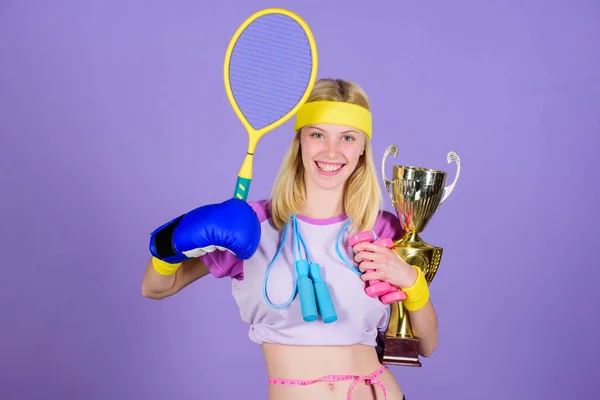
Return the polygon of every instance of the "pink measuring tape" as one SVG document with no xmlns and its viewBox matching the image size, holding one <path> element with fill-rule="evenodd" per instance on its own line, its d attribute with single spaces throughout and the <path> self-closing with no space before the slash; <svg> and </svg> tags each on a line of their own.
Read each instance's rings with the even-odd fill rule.
<svg viewBox="0 0 600 400">
<path fill-rule="evenodd" d="M 319 382 L 336 382 L 349 380 L 353 380 L 352 384 L 349 389 L 347 397 L 347 400 L 352 400 L 352 393 L 359 382 L 365 380 L 368 384 L 380 386 L 384 394 L 384 400 L 387 399 L 387 394 L 384 383 L 376 378 L 386 370 L 387 366 L 382 366 L 372 374 L 363 376 L 355 375 L 328 375 L 312 380 L 281 379 L 277 378 L 269 378 L 269 384 L 275 384 L 297 386 L 307 386 Z"/>
</svg>

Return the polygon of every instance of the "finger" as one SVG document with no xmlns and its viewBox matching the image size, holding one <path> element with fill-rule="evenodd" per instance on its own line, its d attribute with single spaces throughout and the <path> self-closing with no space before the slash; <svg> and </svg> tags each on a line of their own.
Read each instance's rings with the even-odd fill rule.
<svg viewBox="0 0 600 400">
<path fill-rule="evenodd" d="M 378 264 L 368 261 L 364 261 L 360 263 L 358 267 L 361 272 L 366 273 L 371 273 L 366 271 L 375 270 L 378 268 Z"/>
<path fill-rule="evenodd" d="M 381 263 L 384 263 L 389 260 L 389 258 L 386 254 L 375 253 L 367 251 L 362 251 L 358 253 L 357 253 L 354 259 L 355 259 L 356 262 L 369 261 Z"/>
<path fill-rule="evenodd" d="M 357 253 L 361 251 L 367 250 L 370 247 L 374 247 L 374 245 L 372 243 L 368 242 L 361 242 L 352 247 L 356 254 Z"/>
<path fill-rule="evenodd" d="M 365 261 L 373 261 L 371 257 L 370 257 L 372 254 L 368 252 L 364 251 L 360 251 L 355 255 L 354 260 L 358 263 Z"/>
<path fill-rule="evenodd" d="M 364 251 L 364 245 L 368 243 L 366 242 L 361 242 L 352 247 L 352 248 L 355 254 L 356 254 L 361 251 Z"/>
<path fill-rule="evenodd" d="M 361 272 L 362 270 L 363 274 L 370 274 L 376 272 L 378 273 L 378 276 L 386 276 L 390 273 L 389 272 L 385 265 L 383 265 L 378 263 L 363 261 L 365 262 L 360 263 L 358 267 Z"/>
<path fill-rule="evenodd" d="M 360 263 L 364 261 L 373 261 L 372 258 L 368 257 L 371 255 L 368 252 L 362 251 L 355 255 L 354 260 L 358 263 Z"/>
<path fill-rule="evenodd" d="M 356 245 L 356 247 L 359 247 L 359 251 L 361 249 L 367 251 L 378 253 L 382 253 L 388 251 L 389 251 L 389 249 L 383 246 L 376 244 L 368 242 L 364 242 Z"/>
<path fill-rule="evenodd" d="M 376 270 L 372 270 L 361 275 L 361 279 L 364 281 L 373 280 L 383 280 L 385 276 L 382 272 Z"/>
</svg>

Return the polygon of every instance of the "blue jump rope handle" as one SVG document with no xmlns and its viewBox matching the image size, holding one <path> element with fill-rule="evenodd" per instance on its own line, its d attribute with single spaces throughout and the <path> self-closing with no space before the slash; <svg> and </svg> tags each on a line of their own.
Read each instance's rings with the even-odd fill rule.
<svg viewBox="0 0 600 400">
<path fill-rule="evenodd" d="M 299 278 L 298 281 L 298 292 L 300 299 L 302 313 L 304 321 L 309 322 L 315 321 L 318 317 L 317 310 L 317 305 L 315 299 L 315 292 L 313 282 L 308 275 L 309 273 L 309 268 L 307 260 L 300 260 L 296 262 L 296 267 Z"/>
<path fill-rule="evenodd" d="M 319 264 L 310 264 L 310 273 L 312 280 L 314 283 L 314 288 L 319 309 L 322 319 L 324 323 L 331 323 L 337 321 L 337 315 L 326 282 L 323 281 L 320 274 L 320 268 Z"/>
</svg>

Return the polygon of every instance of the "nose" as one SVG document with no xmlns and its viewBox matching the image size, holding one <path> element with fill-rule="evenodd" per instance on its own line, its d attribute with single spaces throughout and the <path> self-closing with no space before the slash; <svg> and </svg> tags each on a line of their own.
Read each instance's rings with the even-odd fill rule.
<svg viewBox="0 0 600 400">
<path fill-rule="evenodd" d="M 328 138 L 326 146 L 326 150 L 327 156 L 331 158 L 335 158 L 337 155 L 339 151 L 339 142 L 331 138 Z"/>
</svg>

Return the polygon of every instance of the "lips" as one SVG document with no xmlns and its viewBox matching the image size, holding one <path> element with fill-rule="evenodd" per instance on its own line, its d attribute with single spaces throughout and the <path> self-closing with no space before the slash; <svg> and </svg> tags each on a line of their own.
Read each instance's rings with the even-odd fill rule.
<svg viewBox="0 0 600 400">
<path fill-rule="evenodd" d="M 317 165 L 317 169 L 321 174 L 328 175 L 334 175 L 338 173 L 342 170 L 345 165 L 346 164 L 338 163 L 329 163 L 325 162 L 315 161 L 316 167 Z"/>
</svg>

